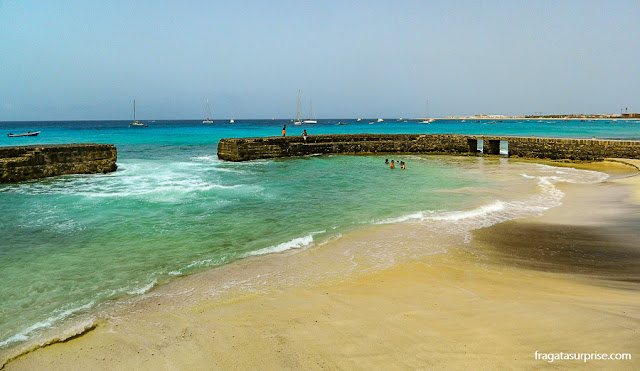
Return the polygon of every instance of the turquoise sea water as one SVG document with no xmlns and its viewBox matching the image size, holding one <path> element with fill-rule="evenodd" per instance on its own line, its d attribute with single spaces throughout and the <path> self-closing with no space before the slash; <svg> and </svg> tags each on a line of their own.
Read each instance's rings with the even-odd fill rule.
<svg viewBox="0 0 640 371">
<path fill-rule="evenodd" d="M 220 137 L 278 136 L 285 121 L 261 120 L 226 122 L 204 125 L 199 121 L 157 121 L 148 121 L 149 128 L 129 128 L 125 121 L 69 122 L 0 122 L 0 146 L 86 142 L 114 143 L 118 149 L 118 172 L 104 175 L 70 175 L 15 184 L 0 185 L 0 351 L 5 351 L 124 298 L 133 297 L 176 277 L 252 256 L 316 244 L 372 224 L 418 220 L 422 222 L 459 223 L 462 219 L 483 226 L 490 212 L 496 222 L 529 215 L 556 205 L 562 197 L 552 185 L 558 181 L 590 182 L 603 180 L 598 174 L 493 159 L 428 156 L 328 156 L 230 163 L 217 160 L 216 147 Z M 370 124 L 374 120 L 327 120 L 315 125 L 288 126 L 288 135 L 299 135 L 305 128 L 310 135 L 333 133 L 456 133 L 640 140 L 640 123 L 623 121 L 574 122 L 532 122 L 474 123 L 454 121 L 428 124 L 392 121 Z M 390 170 L 384 163 L 385 158 L 407 161 L 407 170 Z M 7 138 L 5 132 L 21 132 L 41 130 L 39 137 Z"/>
</svg>

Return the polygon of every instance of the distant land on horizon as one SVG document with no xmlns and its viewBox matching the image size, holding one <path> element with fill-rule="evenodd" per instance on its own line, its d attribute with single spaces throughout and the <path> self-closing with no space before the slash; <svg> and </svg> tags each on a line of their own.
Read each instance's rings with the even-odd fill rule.
<svg viewBox="0 0 640 371">
<path fill-rule="evenodd" d="M 640 118 L 640 113 L 623 113 L 621 114 L 557 114 L 535 115 L 516 116 L 498 115 L 492 115 L 482 114 L 467 116 L 448 116 L 444 119 L 586 119 L 600 119 L 623 118 Z"/>
<path fill-rule="evenodd" d="M 454 115 L 442 117 L 428 117 L 422 118 L 418 117 L 404 118 L 401 117 L 397 120 L 407 120 L 411 121 L 432 119 L 445 120 L 490 119 L 522 120 L 531 119 L 640 119 L 640 113 L 623 113 L 619 114 L 568 114 L 512 115 L 490 114 L 480 114 L 464 116 L 458 116 Z M 94 121 L 130 121 L 130 119 L 84 119 L 62 120 L 0 120 L 0 122 L 71 122 Z M 203 119 L 201 118 L 156 118 L 152 119 L 141 119 L 140 121 L 150 122 L 153 121 L 195 121 Z M 236 121 L 253 121 L 257 120 L 274 121 L 285 121 L 289 120 L 294 121 L 290 118 L 237 118 Z M 356 120 L 361 121 L 376 120 L 376 118 L 362 116 L 359 118 L 318 118 L 318 120 Z M 211 118 L 215 121 L 228 121 L 230 118 Z M 393 119 L 391 117 L 381 118 L 385 120 Z"/>
</svg>

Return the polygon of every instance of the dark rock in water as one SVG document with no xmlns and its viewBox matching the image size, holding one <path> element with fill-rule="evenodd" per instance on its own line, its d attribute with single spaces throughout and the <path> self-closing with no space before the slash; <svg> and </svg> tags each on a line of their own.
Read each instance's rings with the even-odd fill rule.
<svg viewBox="0 0 640 371">
<path fill-rule="evenodd" d="M 87 143 L 85 144 L 41 145 L 6 147 L 0 147 L 0 183 L 8 183 L 68 174 L 85 174 L 108 173 L 116 170 L 117 150 L 113 144 L 101 144 Z"/>
</svg>

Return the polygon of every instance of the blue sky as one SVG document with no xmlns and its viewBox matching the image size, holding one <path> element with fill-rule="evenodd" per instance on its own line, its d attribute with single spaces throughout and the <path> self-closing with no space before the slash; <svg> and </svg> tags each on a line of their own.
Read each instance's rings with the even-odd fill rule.
<svg viewBox="0 0 640 371">
<path fill-rule="evenodd" d="M 425 103 L 428 98 L 431 116 L 464 115 L 480 113 L 523 114 L 542 113 L 619 113 L 621 108 L 640 112 L 640 7 L 639 1 L 191 1 L 61 1 L 0 0 L 0 120 L 56 120 L 131 119 L 133 98 L 137 101 L 138 119 L 199 119 L 205 115 L 205 100 L 209 98 L 214 118 L 295 118 L 298 88 L 302 90 L 305 111 L 311 98 L 317 118 L 380 117 L 419 117 L 425 115 Z"/>
</svg>

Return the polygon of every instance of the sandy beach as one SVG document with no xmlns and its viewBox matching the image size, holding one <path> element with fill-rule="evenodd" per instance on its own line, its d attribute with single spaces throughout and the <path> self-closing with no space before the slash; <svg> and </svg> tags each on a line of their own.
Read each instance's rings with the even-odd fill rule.
<svg viewBox="0 0 640 371">
<path fill-rule="evenodd" d="M 475 231 L 470 241 L 450 241 L 429 235 L 429 231 L 396 224 L 376 226 L 351 233 L 321 246 L 253 258 L 179 279 L 158 287 L 132 303 L 122 303 L 99 318 L 94 327 L 80 335 L 36 349 L 5 363 L 4 370 L 73 369 L 496 369 L 512 368 L 605 369 L 630 370 L 640 368 L 640 249 L 636 240 L 640 223 L 640 180 L 637 169 L 618 162 L 570 165 L 610 173 L 611 179 L 599 184 L 560 184 L 565 195 L 560 206 L 549 210 L 540 217 L 511 221 Z M 536 360 L 536 353 L 631 353 L 631 360 Z M 428 237 L 438 246 L 419 254 L 411 247 L 420 246 Z M 407 254 L 387 252 L 406 249 Z"/>
</svg>

